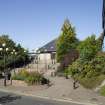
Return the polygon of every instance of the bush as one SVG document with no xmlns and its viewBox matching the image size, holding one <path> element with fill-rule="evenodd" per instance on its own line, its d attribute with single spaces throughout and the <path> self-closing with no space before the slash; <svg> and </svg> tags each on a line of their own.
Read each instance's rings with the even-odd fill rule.
<svg viewBox="0 0 105 105">
<path fill-rule="evenodd" d="M 14 80 L 20 80 L 25 81 L 28 85 L 41 84 L 39 83 L 43 84 L 46 84 L 50 82 L 39 73 L 37 72 L 29 72 L 24 69 L 20 71 L 18 71 L 20 72 L 16 74 L 11 78 Z"/>
<path fill-rule="evenodd" d="M 100 94 L 103 96 L 105 96 L 105 84 L 100 90 Z"/>
<path fill-rule="evenodd" d="M 105 78 L 105 68 L 104 70 L 105 66 L 105 57 L 97 55 L 96 56 L 96 57 L 90 61 L 87 62 L 85 61 L 81 63 L 81 60 L 79 59 L 74 62 L 73 63 L 73 64 L 69 66 L 68 70 L 68 74 L 69 74 L 74 78 L 78 79 L 78 80 L 80 83 L 81 84 L 86 88 L 90 88 L 91 89 L 96 87 L 101 84 L 101 83 Z"/>
<path fill-rule="evenodd" d="M 95 57 L 95 56 L 97 53 L 97 52 L 101 50 L 100 43 L 98 40 L 97 41 L 95 35 L 91 35 L 93 36 L 87 38 L 87 39 L 80 43 L 80 46 L 79 44 L 78 49 L 80 53 L 80 58 L 84 60 L 82 61 L 88 60 L 88 61 Z"/>
<path fill-rule="evenodd" d="M 30 76 L 26 78 L 25 81 L 28 85 L 32 85 L 36 83 L 37 82 L 37 78 L 32 76 Z"/>
<path fill-rule="evenodd" d="M 20 80 L 24 81 L 29 75 L 29 72 L 24 69 L 20 70 L 16 75 L 15 73 L 12 78 L 14 80 Z"/>
<path fill-rule="evenodd" d="M 45 84 L 49 84 L 50 81 L 47 79 L 43 77 L 41 80 L 41 84 L 44 85 Z"/>
<path fill-rule="evenodd" d="M 101 52 L 100 52 L 96 54 L 94 58 L 89 61 L 81 60 L 81 58 L 80 58 L 74 62 L 73 61 L 72 65 L 69 65 L 68 72 L 69 75 L 70 73 L 73 78 L 77 78 L 82 85 L 87 88 L 93 88 L 99 85 L 103 80 L 104 78 L 105 80 L 105 53 Z"/>
<path fill-rule="evenodd" d="M 89 88 L 93 88 L 99 85 L 103 80 L 104 78 L 105 80 L 105 52 L 102 52 L 101 49 L 100 45 L 100 41 L 96 39 L 95 35 L 93 35 L 89 37 L 88 38 L 81 42 L 80 43 L 77 47 L 78 53 L 79 51 L 79 55 L 78 59 L 69 65 L 68 69 L 65 72 L 66 76 L 67 74 L 69 75 L 80 82 L 84 87 Z M 71 52 L 70 54 L 72 54 Z"/>
<path fill-rule="evenodd" d="M 20 80 L 24 81 L 26 79 L 20 75 L 15 75 L 11 78 L 14 80 Z"/>
<path fill-rule="evenodd" d="M 90 78 L 85 77 L 83 78 L 79 77 L 78 79 L 80 83 L 81 84 L 86 88 L 92 89 L 95 88 L 102 83 L 102 82 L 105 78 L 105 75 L 102 75 L 98 76 L 94 76 Z"/>
<path fill-rule="evenodd" d="M 25 78 L 29 76 L 30 74 L 27 70 L 23 69 L 19 71 L 18 75 L 20 75 Z"/>
<path fill-rule="evenodd" d="M 82 71 L 82 67 L 83 68 L 79 61 L 80 60 L 76 60 L 76 61 L 71 64 L 73 65 L 69 65 L 68 70 L 65 71 L 69 73 L 67 74 L 73 76 L 75 75 Z"/>
<path fill-rule="evenodd" d="M 25 82 L 29 84 L 30 85 L 36 84 L 40 83 L 42 79 L 42 75 L 37 72 L 31 72 L 29 76 L 25 79 Z"/>
</svg>

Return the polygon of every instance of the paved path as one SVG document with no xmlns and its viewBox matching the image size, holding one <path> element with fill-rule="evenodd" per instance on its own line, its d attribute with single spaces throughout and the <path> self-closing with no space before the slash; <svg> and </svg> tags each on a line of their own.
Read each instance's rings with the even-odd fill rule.
<svg viewBox="0 0 105 105">
<path fill-rule="evenodd" d="M 82 104 L 69 103 L 71 102 L 67 103 L 69 102 L 63 102 L 55 101 L 44 99 L 39 98 L 35 98 L 27 96 L 18 95 L 9 93 L 0 92 L 0 105 L 80 105 Z"/>
<path fill-rule="evenodd" d="M 0 90 L 5 90 L 10 91 L 15 93 L 19 93 L 22 94 L 20 93 L 27 95 L 35 96 L 36 98 L 36 96 L 41 97 L 45 97 L 49 99 L 57 99 L 75 102 L 86 103 L 97 103 L 99 105 L 105 105 L 105 97 L 100 96 L 96 93 L 90 90 L 88 90 L 82 87 L 83 86 L 78 86 L 80 87 L 74 90 L 72 86 L 72 79 L 66 79 L 63 77 L 50 77 L 51 82 L 52 80 L 53 85 L 51 87 L 43 86 L 19 86 L 19 84 L 16 85 L 18 86 L 8 86 L 6 87 L 0 86 Z M 84 105 L 86 104 L 81 104 Z"/>
<path fill-rule="evenodd" d="M 47 89 L 36 92 L 37 95 L 49 97 L 54 98 L 54 97 L 56 98 L 65 99 L 69 99 L 75 101 L 82 102 L 93 103 L 97 103 L 101 105 L 105 105 L 105 97 L 99 96 L 99 94 L 94 92 L 94 91 L 86 89 L 81 86 L 80 85 L 77 89 L 73 89 L 73 83 L 72 79 L 66 79 L 62 77 L 53 77 L 55 78 L 50 78 L 51 82 L 52 80 L 53 85 Z"/>
<path fill-rule="evenodd" d="M 54 77 L 48 76 L 51 74 L 51 70 L 47 70 L 49 71 L 44 75 L 48 78 L 49 78 L 52 84 L 53 85 L 49 87 L 45 85 L 46 86 L 27 86 L 22 83 L 23 85 L 21 86 L 17 83 L 12 85 L 12 86 L 5 87 L 1 86 L 3 85 L 3 81 L 0 81 L 0 90 L 4 89 L 5 90 L 14 92 L 19 93 L 28 94 L 34 96 L 47 97 L 51 99 L 59 99 L 73 101 L 85 103 L 97 103 L 99 105 L 105 105 L 105 97 L 99 96 L 99 94 L 94 92 L 94 91 L 86 89 L 81 86 L 80 86 L 76 89 L 74 91 L 73 86 L 73 80 L 71 79 L 66 79 L 63 77 Z"/>
</svg>

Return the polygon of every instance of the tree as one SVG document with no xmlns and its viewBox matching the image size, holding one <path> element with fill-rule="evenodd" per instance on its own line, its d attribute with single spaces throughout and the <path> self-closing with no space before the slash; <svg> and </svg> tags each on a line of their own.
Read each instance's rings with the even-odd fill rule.
<svg viewBox="0 0 105 105">
<path fill-rule="evenodd" d="M 70 23 L 68 19 L 67 18 L 64 22 L 63 26 L 61 30 L 61 34 L 58 39 L 56 45 L 57 57 L 57 61 L 60 62 L 61 62 L 66 54 L 70 52 L 69 51 L 72 49 L 75 49 L 79 41 L 78 40 L 76 37 L 75 29 Z"/>
<path fill-rule="evenodd" d="M 0 71 L 4 72 L 4 52 L 5 54 L 5 59 L 6 57 L 5 61 L 6 59 L 5 64 L 5 69 L 8 70 L 8 68 L 14 68 L 14 61 L 15 63 L 15 67 L 18 66 L 18 67 L 24 65 L 24 61 L 25 62 L 29 61 L 29 58 L 27 50 L 25 53 L 24 50 L 25 50 L 20 44 L 16 45 L 16 43 L 11 39 L 10 39 L 8 35 L 3 35 L 1 36 L 0 37 L 0 48 L 2 48 L 2 44 L 5 43 L 6 43 L 6 48 L 9 48 L 8 52 L 6 52 L 2 51 L 4 50 L 0 51 Z M 17 53 L 17 55 L 11 54 L 11 51 L 12 53 L 14 48 Z"/>
<path fill-rule="evenodd" d="M 74 78 L 78 80 L 82 85 L 88 88 L 92 88 L 98 86 L 102 81 L 103 79 L 104 81 L 105 73 L 105 53 L 101 51 L 101 46 L 100 48 L 101 43 L 99 39 L 96 39 L 95 35 L 93 35 L 87 38 L 79 44 L 78 48 L 79 52 L 79 58 L 74 62 L 70 65 L 69 66 L 67 70 L 65 71 L 69 74 Z"/>
<path fill-rule="evenodd" d="M 104 42 L 105 32 L 101 33 L 101 34 L 98 39 L 98 40 L 100 43 L 100 47 L 103 51 L 103 46 Z"/>
<path fill-rule="evenodd" d="M 103 0 L 103 4 L 102 17 L 102 25 L 103 31 L 100 37 L 101 44 L 101 48 L 103 48 L 103 44 L 105 35 L 105 0 Z"/>
<path fill-rule="evenodd" d="M 101 50 L 100 43 L 100 41 L 98 40 L 96 40 L 95 35 L 91 35 L 93 36 L 89 37 L 83 41 L 82 41 L 78 47 L 79 53 L 80 53 L 80 57 L 83 61 L 87 60 L 91 60 L 93 57 L 94 59 L 94 57 L 97 53 L 97 52 Z"/>
</svg>

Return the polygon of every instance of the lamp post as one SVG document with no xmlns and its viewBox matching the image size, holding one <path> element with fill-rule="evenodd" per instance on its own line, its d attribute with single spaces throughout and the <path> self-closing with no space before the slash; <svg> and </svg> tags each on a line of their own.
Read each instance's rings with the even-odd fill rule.
<svg viewBox="0 0 105 105">
<path fill-rule="evenodd" d="M 15 75 L 15 57 L 17 54 L 16 50 L 14 48 L 13 51 L 11 53 L 13 56 L 13 63 L 14 73 Z"/>
<path fill-rule="evenodd" d="M 45 56 L 45 71 L 47 71 L 47 61 L 46 57 L 47 49 L 44 50 Z"/>
<path fill-rule="evenodd" d="M 24 59 L 24 69 L 25 67 L 25 57 Z M 26 53 L 26 50 L 24 50 L 24 53 Z"/>
<path fill-rule="evenodd" d="M 6 44 L 4 42 L 2 45 L 2 48 L 0 48 L 0 51 L 3 52 L 4 62 L 4 86 L 6 86 L 6 77 L 7 77 L 5 65 L 6 61 L 6 52 L 10 49 L 6 48 Z"/>
<path fill-rule="evenodd" d="M 2 52 L 3 48 L 0 48 L 0 55 L 2 55 Z"/>
<path fill-rule="evenodd" d="M 36 51 L 34 48 L 32 51 L 33 54 L 37 52 Z M 34 59 L 33 62 L 33 64 L 37 63 L 36 59 Z M 33 57 L 33 56 L 32 55 L 32 57 Z M 34 58 L 35 58 L 35 57 L 34 56 Z"/>
<path fill-rule="evenodd" d="M 37 54 L 37 71 L 38 73 L 38 69 L 39 57 L 40 51 L 38 51 Z"/>
</svg>

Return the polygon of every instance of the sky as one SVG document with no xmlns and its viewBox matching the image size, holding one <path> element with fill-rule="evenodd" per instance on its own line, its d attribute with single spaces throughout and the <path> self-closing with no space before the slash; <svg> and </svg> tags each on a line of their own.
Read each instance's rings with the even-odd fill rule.
<svg viewBox="0 0 105 105">
<path fill-rule="evenodd" d="M 42 46 L 52 40 L 56 38 L 60 35 L 61 29 L 62 26 L 65 19 L 68 18 L 70 22 L 76 29 L 77 37 L 81 40 L 82 40 L 89 36 L 93 34 L 96 34 L 97 36 L 98 37 L 102 31 L 102 0 L 0 0 L 0 35 L 4 34 L 8 35 L 17 43 L 23 44 L 21 45 L 24 47 L 30 50 L 38 48 Z"/>
</svg>

